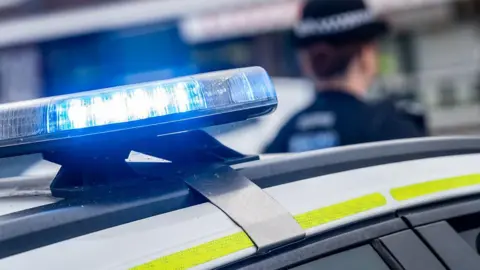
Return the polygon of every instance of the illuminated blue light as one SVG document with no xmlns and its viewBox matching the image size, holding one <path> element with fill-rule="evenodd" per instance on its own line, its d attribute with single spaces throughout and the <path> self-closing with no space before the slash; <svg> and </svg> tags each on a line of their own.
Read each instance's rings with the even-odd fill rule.
<svg viewBox="0 0 480 270">
<path fill-rule="evenodd" d="M 130 90 L 121 90 L 105 93 L 101 93 L 77 98 L 67 99 L 52 105 L 49 109 L 49 133 L 57 131 L 78 129 L 141 120 L 155 117 L 187 112 L 195 110 L 206 109 L 206 103 L 200 90 L 201 86 L 197 81 L 190 82 L 181 82 L 163 85 L 161 86 L 141 87 Z"/>
<path fill-rule="evenodd" d="M 273 85 L 267 73 L 262 68 L 253 67 L 241 69 L 203 74 L 163 81 L 152 82 L 134 85 L 129 85 L 112 88 L 22 102 L 0 105 L 0 145 L 2 141 L 14 139 L 35 141 L 36 136 L 50 135 L 55 138 L 66 137 L 72 135 L 67 131 L 79 131 L 83 134 L 96 133 L 90 128 L 106 126 L 103 130 L 119 130 L 131 127 L 139 127 L 147 125 L 167 122 L 172 119 L 179 121 L 256 108 L 260 106 L 275 106 L 277 101 Z M 114 124 L 128 123 L 127 127 Z"/>
</svg>

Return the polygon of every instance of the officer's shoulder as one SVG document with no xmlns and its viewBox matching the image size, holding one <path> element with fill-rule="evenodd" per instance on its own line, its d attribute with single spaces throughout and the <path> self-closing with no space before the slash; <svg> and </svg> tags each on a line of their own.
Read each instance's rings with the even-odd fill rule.
<svg viewBox="0 0 480 270">
<path fill-rule="evenodd" d="M 421 137 L 425 135 L 405 113 L 401 109 L 397 107 L 395 103 L 390 101 L 385 101 L 374 104 L 371 106 L 372 112 L 372 121 L 375 128 L 379 134 L 381 139 L 389 140 L 390 139 L 397 139 L 404 138 Z"/>
</svg>

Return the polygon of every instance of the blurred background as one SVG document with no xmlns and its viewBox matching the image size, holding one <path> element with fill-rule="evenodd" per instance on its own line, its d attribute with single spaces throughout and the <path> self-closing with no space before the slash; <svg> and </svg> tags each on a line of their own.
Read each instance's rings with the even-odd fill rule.
<svg viewBox="0 0 480 270">
<path fill-rule="evenodd" d="M 279 97 L 279 107 L 276 113 L 266 118 L 209 130 L 223 142 L 243 152 L 256 153 L 271 140 L 277 130 L 292 114 L 308 104 L 313 94 L 313 88 L 307 80 L 301 78 L 289 33 L 296 20 L 302 0 L 43 0 L 0 0 L 0 103 L 9 102 L 166 78 L 224 69 L 256 65 L 264 67 L 274 79 Z M 381 77 L 375 87 L 370 91 L 372 99 L 399 97 L 422 104 L 431 135 L 462 134 L 480 134 L 480 0 L 370 0 L 369 4 L 374 11 L 384 15 L 391 23 L 396 31 L 382 40 Z"/>
</svg>

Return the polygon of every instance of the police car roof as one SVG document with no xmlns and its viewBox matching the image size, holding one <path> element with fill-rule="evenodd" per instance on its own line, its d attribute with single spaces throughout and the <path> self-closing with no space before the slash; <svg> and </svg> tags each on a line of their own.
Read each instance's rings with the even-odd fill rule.
<svg viewBox="0 0 480 270">
<path fill-rule="evenodd" d="M 358 244 L 408 228 L 401 213 L 402 209 L 477 193 L 480 189 L 480 178 L 477 167 L 480 150 L 480 138 L 438 138 L 377 143 L 257 160 L 256 156 L 247 156 L 227 147 L 200 129 L 209 126 L 243 120 L 273 112 L 278 101 L 272 84 L 264 69 L 255 67 L 81 93 L 0 106 L 0 162 L 2 175 L 0 201 L 0 269 L 28 269 L 33 264 L 40 269 L 177 269 L 195 268 L 206 269 L 222 267 L 264 269 L 284 268 L 326 253 Z M 417 224 L 432 222 L 430 217 L 417 220 Z M 313 248 L 315 242 L 325 246 L 321 249 Z M 318 241 L 318 237 L 335 244 Z"/>
<path fill-rule="evenodd" d="M 162 193 L 150 194 L 127 200 L 58 200 L 43 194 L 37 196 L 33 193 L 18 193 L 27 183 L 12 187 L 18 196 L 5 196 L 0 201 L 0 208 L 3 213 L 0 223 L 0 269 L 28 269 L 34 262 L 37 269 L 107 269 L 184 269 L 188 268 L 209 269 L 228 265 L 242 260 L 257 254 L 257 248 L 240 226 L 213 204 L 204 200 L 185 187 L 171 186 Z M 317 236 L 332 237 L 335 231 L 357 223 L 357 228 L 341 231 L 345 233 L 373 223 L 385 224 L 369 233 L 357 235 L 345 243 L 338 243 L 323 251 L 328 253 L 345 245 L 363 241 L 368 237 L 376 237 L 407 228 L 394 220 L 400 215 L 400 210 L 480 193 L 480 177 L 478 163 L 480 156 L 480 139 L 470 137 L 405 140 L 353 146 L 286 156 L 234 165 L 235 169 L 259 186 L 291 214 L 306 233 L 306 240 Z M 43 176 L 54 175 L 55 167 L 38 159 L 23 157 L 23 162 L 28 159 L 36 172 L 43 171 Z M 270 269 L 284 267 L 280 261 L 272 262 L 267 260 Z M 292 261 L 297 263 L 306 258 L 296 253 L 297 258 Z M 261 255 L 253 260 L 262 265 Z M 32 170 L 28 170 L 24 177 L 28 177 Z"/>
</svg>

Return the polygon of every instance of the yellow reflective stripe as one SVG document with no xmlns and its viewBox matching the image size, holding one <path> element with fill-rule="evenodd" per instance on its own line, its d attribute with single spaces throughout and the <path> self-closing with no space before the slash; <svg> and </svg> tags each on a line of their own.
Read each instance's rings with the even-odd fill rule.
<svg viewBox="0 0 480 270">
<path fill-rule="evenodd" d="M 157 259 L 145 264 L 130 269 L 139 270 L 144 270 L 148 269 L 152 270 L 169 269 L 187 269 L 219 258 L 242 250 L 254 246 L 254 245 L 246 233 L 240 232 L 205 243 L 161 258 Z"/>
<path fill-rule="evenodd" d="M 228 255 L 255 246 L 246 233 L 242 232 L 221 238 L 160 258 L 139 266 L 130 269 L 138 270 L 183 269 L 187 269 Z M 363 212 L 386 205 L 386 200 L 384 196 L 378 193 L 371 194 L 321 208 L 295 216 L 296 221 L 305 229 L 311 228 Z"/>
<path fill-rule="evenodd" d="M 303 229 L 308 229 L 337 220 L 363 212 L 379 207 L 386 205 L 386 200 L 384 196 L 379 193 L 375 193 L 360 197 L 340 203 L 332 205 L 318 209 L 301 214 L 294 217 Z"/>
<path fill-rule="evenodd" d="M 132 269 L 138 270 L 181 269 L 187 269 L 228 255 L 255 246 L 245 232 L 241 232 L 208 242 L 185 250 L 174 253 L 133 268 Z M 294 217 L 303 229 L 309 229 L 367 211 L 383 206 L 387 204 L 385 197 L 379 193 L 374 193 L 350 200 L 324 207 L 301 214 Z M 475 185 L 480 185 L 480 174 L 468 175 L 425 182 L 391 189 L 390 193 L 393 198 L 398 201 L 402 201 L 440 192 Z"/>
<path fill-rule="evenodd" d="M 468 175 L 437 180 L 430 181 L 422 183 L 414 184 L 402 187 L 395 188 L 390 190 L 390 192 L 393 198 L 398 201 L 402 201 L 411 199 L 435 193 L 459 188 L 464 187 L 476 185 L 480 184 L 480 174 L 471 174 L 473 175 Z"/>
</svg>

